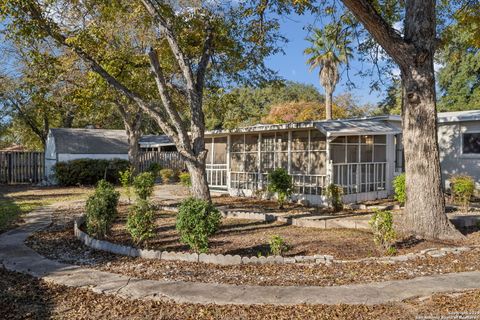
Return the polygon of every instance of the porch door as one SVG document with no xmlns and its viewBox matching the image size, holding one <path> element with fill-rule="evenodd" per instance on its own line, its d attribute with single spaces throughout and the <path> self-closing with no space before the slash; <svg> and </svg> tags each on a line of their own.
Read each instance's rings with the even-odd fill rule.
<svg viewBox="0 0 480 320">
<path fill-rule="evenodd" d="M 209 185 L 211 189 L 226 190 L 227 188 L 227 137 L 216 137 L 214 138 L 209 138 L 205 139 L 205 146 L 208 151 L 206 162 L 206 168 L 207 178 Z"/>
</svg>

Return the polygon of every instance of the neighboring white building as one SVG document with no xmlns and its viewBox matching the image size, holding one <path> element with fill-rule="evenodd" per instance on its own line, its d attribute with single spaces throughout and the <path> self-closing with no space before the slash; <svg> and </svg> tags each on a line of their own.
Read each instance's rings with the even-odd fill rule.
<svg viewBox="0 0 480 320">
<path fill-rule="evenodd" d="M 92 159 L 124 159 L 128 160 L 128 143 L 126 130 L 91 129 L 75 128 L 55 128 L 50 130 L 47 139 L 45 153 L 45 173 L 48 181 L 53 181 L 53 168 L 56 163 L 85 158 Z M 140 139 L 140 148 L 146 150 L 169 150 L 176 148 L 169 138 L 163 134 L 156 136 L 145 136 Z"/>
</svg>

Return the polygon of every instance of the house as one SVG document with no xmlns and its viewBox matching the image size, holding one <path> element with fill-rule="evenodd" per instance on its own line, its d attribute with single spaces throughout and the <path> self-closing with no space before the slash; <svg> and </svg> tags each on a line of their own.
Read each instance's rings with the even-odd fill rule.
<svg viewBox="0 0 480 320">
<path fill-rule="evenodd" d="M 276 168 L 285 168 L 293 178 L 294 186 L 294 200 L 306 200 L 312 204 L 320 205 L 325 202 L 325 188 L 331 183 L 342 185 L 344 192 L 344 202 L 356 202 L 384 198 L 392 194 L 392 179 L 403 171 L 403 149 L 401 141 L 401 119 L 397 116 L 379 116 L 355 119 L 315 121 L 283 124 L 259 125 L 229 130 L 214 130 L 206 133 L 206 147 L 209 151 L 206 165 L 208 181 L 212 189 L 225 191 L 233 195 L 241 195 L 250 196 L 258 191 L 266 189 L 269 172 Z M 445 183 L 448 185 L 448 177 L 452 174 L 464 173 L 473 176 L 478 185 L 480 182 L 480 111 L 439 114 L 439 138 L 442 170 Z"/>
<path fill-rule="evenodd" d="M 76 159 L 86 158 L 93 159 L 128 159 L 128 142 L 127 135 L 125 130 L 121 130 L 70 128 L 55 128 L 49 130 L 45 151 L 45 169 L 47 180 L 53 175 L 53 167 L 58 162 L 68 161 Z M 149 151 L 154 150 L 161 151 L 175 148 L 174 144 L 166 135 L 159 135 L 157 136 L 145 136 L 140 139 L 139 144 L 141 150 Z"/>
</svg>

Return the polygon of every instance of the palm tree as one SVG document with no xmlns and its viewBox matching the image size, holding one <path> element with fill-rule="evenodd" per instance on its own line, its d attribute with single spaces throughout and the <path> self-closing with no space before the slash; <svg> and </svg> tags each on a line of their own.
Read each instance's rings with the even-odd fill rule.
<svg viewBox="0 0 480 320">
<path fill-rule="evenodd" d="M 307 61 L 310 66 L 310 71 L 318 67 L 320 68 L 319 76 L 321 85 L 324 89 L 326 94 L 326 119 L 332 119 L 332 99 L 335 88 L 339 80 L 339 68 L 341 64 L 348 63 L 348 59 L 352 57 L 352 51 L 350 47 L 349 33 L 342 31 L 338 26 L 328 25 L 324 30 L 316 29 L 312 29 L 313 35 L 305 40 L 312 42 L 312 46 L 305 49 L 304 53 L 310 56 Z"/>
</svg>

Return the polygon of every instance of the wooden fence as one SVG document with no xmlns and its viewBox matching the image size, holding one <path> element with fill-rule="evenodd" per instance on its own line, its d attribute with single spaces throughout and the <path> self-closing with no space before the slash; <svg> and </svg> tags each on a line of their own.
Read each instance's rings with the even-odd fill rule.
<svg viewBox="0 0 480 320">
<path fill-rule="evenodd" d="M 29 183 L 40 183 L 44 178 L 45 174 L 44 170 L 45 166 L 45 158 L 43 152 L 8 151 L 6 152 L 0 152 L 0 183 L 12 184 Z"/>
<path fill-rule="evenodd" d="M 143 151 L 139 153 L 139 157 L 140 171 L 142 172 L 148 170 L 151 163 L 158 163 L 163 168 L 168 168 L 176 170 L 181 170 L 185 169 L 185 163 L 181 158 L 179 153 L 175 151 Z"/>
</svg>

